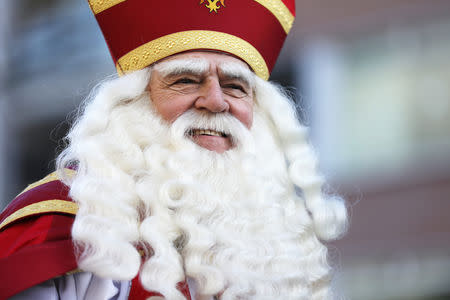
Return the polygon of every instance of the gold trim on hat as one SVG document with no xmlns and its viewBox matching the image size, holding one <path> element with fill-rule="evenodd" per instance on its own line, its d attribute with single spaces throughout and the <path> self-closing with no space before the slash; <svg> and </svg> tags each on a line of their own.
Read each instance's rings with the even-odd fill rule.
<svg viewBox="0 0 450 300">
<path fill-rule="evenodd" d="M 95 14 L 97 14 L 105 10 L 122 2 L 126 1 L 127 0 L 90 0 L 88 1 L 92 11 Z"/>
<path fill-rule="evenodd" d="M 49 200 L 43 201 L 26 206 L 16 211 L 5 219 L 0 225 L 0 230 L 7 225 L 19 219 L 36 214 L 53 212 L 62 213 L 76 214 L 78 210 L 78 206 L 75 202 L 53 199 L 55 200 Z"/>
<path fill-rule="evenodd" d="M 282 1 L 278 0 L 279 1 L 273 0 L 254 0 L 263 6 L 271 12 L 278 20 L 287 34 L 288 34 L 293 24 L 295 18 L 288 8 L 286 7 Z"/>
<path fill-rule="evenodd" d="M 201 30 L 194 30 L 192 31 L 184 31 L 171 34 L 158 38 L 138 47 L 119 58 L 116 64 L 117 72 L 121 75 L 142 69 L 163 58 L 182 52 L 195 49 L 210 49 L 222 51 L 230 53 L 244 60 L 258 76 L 266 80 L 269 78 L 269 71 L 264 59 L 255 47 L 246 41 L 233 35 L 221 32 Z"/>
</svg>

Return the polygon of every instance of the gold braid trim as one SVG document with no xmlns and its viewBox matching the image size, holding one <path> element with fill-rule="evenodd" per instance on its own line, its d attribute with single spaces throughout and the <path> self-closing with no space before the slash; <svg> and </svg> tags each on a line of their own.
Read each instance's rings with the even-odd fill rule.
<svg viewBox="0 0 450 300">
<path fill-rule="evenodd" d="M 55 199 L 56 200 L 48 200 L 32 204 L 22 208 L 16 211 L 5 219 L 3 221 L 0 225 L 0 230 L 5 226 L 14 221 L 21 218 L 31 215 L 40 213 L 55 212 L 59 212 L 76 214 L 78 208 L 77 204 L 73 203 L 73 202 Z M 19 194 L 16 198 L 32 189 L 50 182 L 62 179 L 58 175 L 57 170 L 42 179 L 38 181 L 31 184 Z M 69 178 L 73 177 L 76 173 L 76 171 L 71 169 L 65 168 L 63 172 L 65 176 Z"/>
<path fill-rule="evenodd" d="M 57 171 L 54 172 L 48 175 L 42 179 L 27 186 L 18 196 L 36 187 L 47 183 L 53 181 L 59 180 L 62 178 L 59 178 L 58 173 Z M 65 168 L 64 171 L 66 176 L 70 177 L 69 178 L 75 175 L 77 173 L 74 170 Z"/>
<path fill-rule="evenodd" d="M 95 14 L 97 14 L 103 11 L 120 3 L 125 1 L 127 0 L 90 0 L 88 1 L 92 11 Z M 154 0 L 149 0 L 152 1 Z"/>
<path fill-rule="evenodd" d="M 269 76 L 268 68 L 263 58 L 256 48 L 246 41 L 230 34 L 220 32 L 203 30 L 194 30 L 192 31 L 184 31 L 171 34 L 158 38 L 138 47 L 119 58 L 116 64 L 117 72 L 121 75 L 142 69 L 161 59 L 180 52 L 196 49 L 210 49 L 222 51 L 230 53 L 242 59 L 251 67 L 255 74 L 264 79 L 267 80 Z"/>
<path fill-rule="evenodd" d="M 290 11 L 284 4 L 282 1 L 278 0 L 254 0 L 263 6 L 271 12 L 278 20 L 282 26 L 287 35 L 288 34 L 293 25 L 294 19 L 295 18 Z"/>
<path fill-rule="evenodd" d="M 78 210 L 78 205 L 75 203 L 70 201 L 60 200 L 55 199 L 53 200 L 48 200 L 32 204 L 22 208 L 16 211 L 12 214 L 7 217 L 0 225 L 0 230 L 7 225 L 17 220 L 31 215 L 43 213 L 57 212 L 60 213 L 67 213 L 75 215 Z"/>
<path fill-rule="evenodd" d="M 65 275 L 71 275 L 83 272 L 84 271 L 78 268 L 76 269 L 75 269 L 64 274 Z"/>
</svg>

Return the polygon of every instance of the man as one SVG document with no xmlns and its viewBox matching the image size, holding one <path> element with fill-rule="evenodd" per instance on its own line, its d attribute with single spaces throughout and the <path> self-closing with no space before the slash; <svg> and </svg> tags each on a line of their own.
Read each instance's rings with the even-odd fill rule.
<svg viewBox="0 0 450 300">
<path fill-rule="evenodd" d="M 225 8 L 237 15 L 243 7 L 258 16 L 271 17 L 270 22 L 264 21 L 266 28 L 279 33 L 284 27 L 279 12 L 265 2 L 235 3 L 227 2 L 218 7 L 216 0 L 182 8 L 203 16 L 204 12 L 214 23 L 203 24 L 209 31 L 185 30 L 149 37 L 139 34 L 144 43 L 136 48 L 136 39 L 129 38 L 131 45 L 116 44 L 111 37 L 120 32 L 110 20 L 125 20 L 131 10 L 137 12 L 136 19 L 149 21 L 139 15 L 143 7 L 150 11 L 169 12 L 162 20 L 173 14 L 170 3 L 150 3 L 139 0 L 126 0 L 104 7 L 101 1 L 89 1 L 109 44 L 119 72 L 127 75 L 103 83 L 88 101 L 67 137 L 68 145 L 58 158 L 57 173 L 29 187 L 17 197 L 1 216 L 0 280 L 5 284 L 0 291 L 0 297 L 16 299 L 209 299 L 325 299 L 331 295 L 328 291 L 330 276 L 325 247 L 319 240 L 335 239 L 345 230 L 346 210 L 341 200 L 325 196 L 321 190 L 322 180 L 316 171 L 316 159 L 306 139 L 306 129 L 297 122 L 294 108 L 280 89 L 264 80 L 274 62 L 268 46 L 254 37 L 246 40 L 226 32 L 210 31 L 215 26 L 232 24 L 233 18 L 226 15 Z M 276 3 L 287 15 L 294 2 L 280 1 Z M 131 20 L 131 35 L 144 24 Z M 280 43 L 274 51 L 279 53 Z"/>
</svg>

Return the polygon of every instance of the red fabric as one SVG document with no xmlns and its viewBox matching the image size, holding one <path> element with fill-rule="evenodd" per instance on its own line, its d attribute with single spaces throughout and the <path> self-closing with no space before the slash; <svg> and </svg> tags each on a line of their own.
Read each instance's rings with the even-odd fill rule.
<svg viewBox="0 0 450 300">
<path fill-rule="evenodd" d="M 68 187 L 58 180 L 56 180 L 35 187 L 23 193 L 16 197 L 0 215 L 0 223 L 7 217 L 11 214 L 20 209 L 31 204 L 47 200 L 51 200 L 58 199 L 62 200 L 71 201 L 68 195 L 69 190 Z"/>
<path fill-rule="evenodd" d="M 6 228 L 0 235 L 0 299 L 5 299 L 21 291 L 54 277 L 62 275 L 77 268 L 76 260 L 73 252 L 73 248 L 70 233 L 73 220 L 73 216 L 62 214 L 47 214 L 23 219 L 20 222 Z"/>
<path fill-rule="evenodd" d="M 51 212 L 42 214 L 28 216 L 17 220 L 4 227 L 0 232 L 0 300 L 6 299 L 24 290 L 47 280 L 77 269 L 76 259 L 74 254 L 71 233 L 71 229 L 75 215 Z M 71 201 L 68 195 L 68 187 L 59 181 L 53 181 L 38 186 L 15 198 L 0 216 L 0 220 L 3 220 L 15 211 L 28 205 L 42 201 L 55 199 Z M 133 280 L 129 299 L 140 300 L 152 296 L 159 296 L 158 293 L 145 291 L 137 278 Z M 187 300 L 191 300 L 187 283 L 180 283 L 178 287 L 186 297 Z"/>
<path fill-rule="evenodd" d="M 162 296 L 162 295 L 156 292 L 150 292 L 144 289 L 141 283 L 140 284 L 139 276 L 136 276 L 132 281 L 131 289 L 129 295 L 128 300 L 145 300 L 149 297 L 154 296 Z"/>
<path fill-rule="evenodd" d="M 5 299 L 21 291 L 47 280 L 64 274 L 77 268 L 76 260 L 74 255 L 71 234 L 71 229 L 74 219 L 74 215 L 50 212 L 41 214 L 29 215 L 16 220 L 4 227 L 0 233 L 0 299 Z M 48 200 L 57 200 L 72 201 L 68 196 L 68 188 L 61 181 L 55 180 L 35 187 L 23 193 L 14 199 L 10 204 L 0 215 L 0 222 L 16 211 L 29 205 Z"/>
<path fill-rule="evenodd" d="M 0 236 L 0 259 L 9 256 L 25 247 L 27 247 L 42 244 L 45 240 L 47 236 L 47 232 L 51 224 L 52 220 L 51 216 L 44 216 L 44 217 L 36 219 L 37 218 L 30 218 L 21 222 L 18 222 L 15 226 L 11 226 L 6 229 Z"/>
<path fill-rule="evenodd" d="M 289 9 L 293 16 L 295 16 L 295 0 L 282 0 L 282 1 L 287 8 Z"/>
<path fill-rule="evenodd" d="M 115 63 L 121 57 L 135 48 L 159 37 L 178 32 L 190 30 L 208 30 L 222 32 L 237 36 L 253 45 L 263 57 L 270 71 L 272 70 L 286 36 L 285 32 L 276 17 L 267 9 L 253 0 L 226 1 L 225 6 L 219 9 L 217 13 L 211 12 L 196 0 L 184 1 L 177 3 L 169 1 L 127 0 L 99 13 L 96 16 Z M 285 4 L 291 11 L 295 11 L 295 4 L 293 0 L 283 0 Z"/>
<path fill-rule="evenodd" d="M 130 293 L 128 299 L 131 300 L 144 300 L 152 296 L 157 296 L 161 297 L 162 295 L 160 293 L 154 292 L 150 292 L 144 289 L 140 281 L 138 276 L 137 276 L 132 280 L 132 284 Z M 191 298 L 189 288 L 186 282 L 182 282 L 177 285 L 178 290 L 181 291 L 186 298 L 186 300 L 191 300 Z"/>
<path fill-rule="evenodd" d="M 190 292 L 189 287 L 187 283 L 188 282 L 182 282 L 178 284 L 177 287 L 183 294 L 186 298 L 187 300 L 191 300 Z"/>
</svg>

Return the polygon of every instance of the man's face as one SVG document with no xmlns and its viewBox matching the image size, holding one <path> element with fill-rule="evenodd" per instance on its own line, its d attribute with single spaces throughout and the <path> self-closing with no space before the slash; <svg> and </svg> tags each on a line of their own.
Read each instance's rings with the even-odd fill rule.
<svg viewBox="0 0 450 300">
<path fill-rule="evenodd" d="M 211 52 L 189 52 L 173 56 L 155 65 L 148 87 L 151 99 L 156 109 L 163 119 L 171 123 L 188 110 L 192 109 L 202 113 L 211 114 L 227 113 L 233 116 L 250 130 L 253 119 L 253 99 L 252 76 L 251 72 L 246 64 L 240 60 L 229 55 Z M 233 147 L 230 137 L 220 132 L 212 131 L 207 128 L 201 128 L 189 133 L 190 138 L 198 145 L 209 150 L 221 153 Z"/>
</svg>

